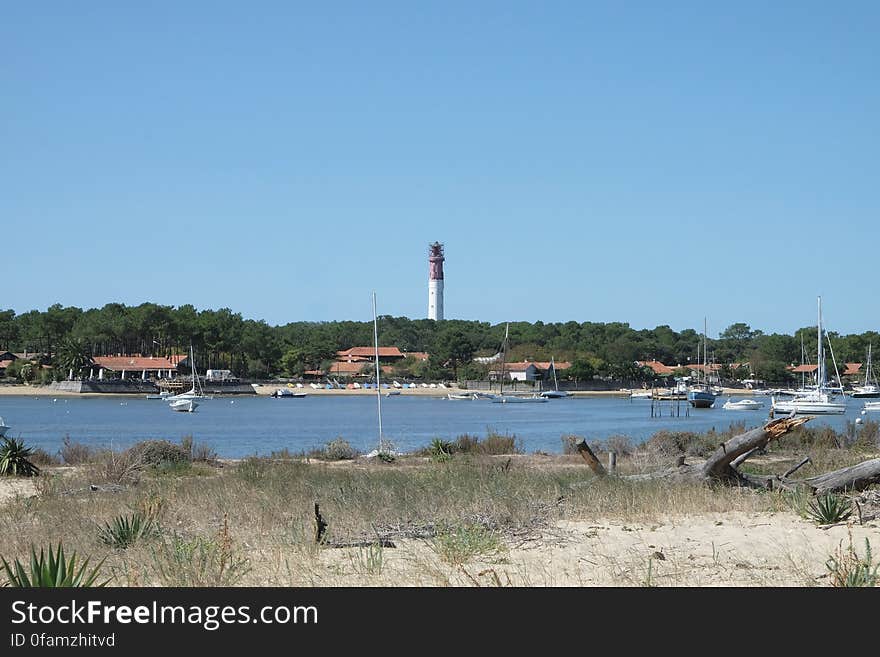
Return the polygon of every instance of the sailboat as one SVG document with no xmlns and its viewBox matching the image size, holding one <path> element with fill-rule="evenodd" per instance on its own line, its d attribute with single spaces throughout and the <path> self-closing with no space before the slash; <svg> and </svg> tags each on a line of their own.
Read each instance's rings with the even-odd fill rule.
<svg viewBox="0 0 880 657">
<path fill-rule="evenodd" d="M 190 363 L 193 379 L 192 390 L 165 398 L 165 401 L 172 403 L 176 401 L 187 400 L 199 400 L 212 399 L 212 396 L 206 396 L 203 391 L 194 360 L 193 348 L 191 344 L 190 349 Z"/>
<path fill-rule="evenodd" d="M 506 359 L 509 348 L 509 324 L 506 324 L 505 337 L 502 345 L 501 352 L 502 356 L 501 361 L 500 386 L 499 394 L 491 397 L 490 401 L 494 403 L 523 403 L 548 402 L 549 399 L 536 394 L 526 395 L 515 395 L 509 394 L 505 395 L 503 391 Z"/>
<path fill-rule="evenodd" d="M 708 383 L 708 377 L 707 338 L 706 334 L 707 330 L 707 325 L 704 317 L 704 326 L 702 352 L 703 352 L 703 366 L 700 380 L 688 392 L 688 401 L 691 406 L 695 408 L 712 408 L 715 402 L 716 397 Z"/>
<path fill-rule="evenodd" d="M 880 388 L 878 388 L 876 380 L 873 376 L 872 367 L 872 361 L 871 354 L 872 346 L 869 342 L 868 354 L 865 375 L 865 381 L 862 386 L 854 387 L 851 396 L 855 398 L 880 398 Z"/>
<path fill-rule="evenodd" d="M 774 413 L 816 414 L 843 414 L 846 410 L 846 398 L 839 402 L 835 393 L 841 388 L 833 388 L 828 385 L 824 351 L 821 303 L 821 297 L 818 297 L 818 304 L 817 343 L 818 347 L 816 389 L 803 392 L 797 392 L 795 398 L 777 401 L 775 396 L 771 397 L 771 408 Z"/>
<path fill-rule="evenodd" d="M 551 398 L 566 398 L 570 396 L 567 391 L 560 391 L 558 388 L 558 383 L 555 365 L 553 358 L 551 356 L 551 368 L 553 372 L 554 389 L 552 390 L 543 391 L 540 393 L 542 397 Z"/>
<path fill-rule="evenodd" d="M 370 458 L 380 456 L 386 456 L 391 457 L 396 456 L 393 444 L 384 438 L 382 426 L 381 394 L 379 352 L 378 341 L 378 329 L 376 305 L 376 295 L 374 291 L 372 294 L 372 305 L 374 324 L 374 345 L 375 367 L 375 384 L 377 403 L 378 425 L 378 440 L 376 448 L 364 456 Z"/>
</svg>

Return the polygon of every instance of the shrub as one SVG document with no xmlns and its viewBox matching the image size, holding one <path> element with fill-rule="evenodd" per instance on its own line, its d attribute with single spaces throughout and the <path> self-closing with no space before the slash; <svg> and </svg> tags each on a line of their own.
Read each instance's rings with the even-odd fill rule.
<svg viewBox="0 0 880 657">
<path fill-rule="evenodd" d="M 205 443 L 195 443 L 192 448 L 191 453 L 191 459 L 193 462 L 214 463 L 218 460 L 218 454 L 211 446 Z"/>
<path fill-rule="evenodd" d="M 563 454 L 568 455 L 578 454 L 576 446 L 583 438 L 583 437 L 572 434 L 568 434 L 561 437 Z"/>
<path fill-rule="evenodd" d="M 453 444 L 443 440 L 440 438 L 434 438 L 431 443 L 428 449 L 428 453 L 432 459 L 437 462 L 444 462 L 449 461 L 455 448 Z"/>
<path fill-rule="evenodd" d="M 31 477 L 39 474 L 39 469 L 30 459 L 33 454 L 32 448 L 25 447 L 23 441 L 8 437 L 5 437 L 0 440 L 0 475 L 5 476 L 18 476 Z"/>
<path fill-rule="evenodd" d="M 324 459 L 332 461 L 345 460 L 352 460 L 358 456 L 358 451 L 349 444 L 348 441 L 340 437 L 328 443 L 324 449 Z"/>
<path fill-rule="evenodd" d="M 614 453 L 621 457 L 630 455 L 633 451 L 634 447 L 632 439 L 630 437 L 623 435 L 613 435 L 603 441 L 603 450 L 610 453 Z"/>
<path fill-rule="evenodd" d="M 64 439 L 62 448 L 60 450 L 61 457 L 64 463 L 68 465 L 77 465 L 90 462 L 95 458 L 95 450 L 87 445 L 80 443 L 72 443 L 68 434 Z"/>
<path fill-rule="evenodd" d="M 807 513 L 808 517 L 818 524 L 824 525 L 837 523 L 849 518 L 852 512 L 850 501 L 840 496 L 829 493 L 819 497 L 808 505 Z"/>
<path fill-rule="evenodd" d="M 48 559 L 44 554 L 42 547 L 38 557 L 35 547 L 31 546 L 31 557 L 29 567 L 24 566 L 17 558 L 11 565 L 0 556 L 0 562 L 8 580 L 6 585 L 14 587 L 78 587 L 105 586 L 107 582 L 97 583 L 100 568 L 103 563 L 103 558 L 92 570 L 88 570 L 89 557 L 77 568 L 75 551 L 69 558 L 66 558 L 60 541 L 54 553 L 51 543 L 48 548 Z"/>
<path fill-rule="evenodd" d="M 33 464 L 40 466 L 51 466 L 60 465 L 61 461 L 58 457 L 48 453 L 47 451 L 42 448 L 34 448 L 30 459 Z"/>
<path fill-rule="evenodd" d="M 519 454 L 524 453 L 515 435 L 505 434 L 500 434 L 490 430 L 485 439 L 481 441 L 478 437 L 467 434 L 459 435 L 453 443 L 449 444 L 454 452 L 469 454 L 492 455 Z"/>
<path fill-rule="evenodd" d="M 106 544 L 119 549 L 125 549 L 141 538 L 151 536 L 156 533 L 155 523 L 152 517 L 140 512 L 135 512 L 127 516 L 119 515 L 99 529 L 99 539 Z"/>
<path fill-rule="evenodd" d="M 180 445 L 177 445 L 166 440 L 148 440 L 136 444 L 128 450 L 133 456 L 140 458 L 144 465 L 149 466 L 158 466 L 164 463 L 169 463 L 176 464 L 190 461 L 190 455 L 189 450 Z"/>
<path fill-rule="evenodd" d="M 96 453 L 90 472 L 91 476 L 100 481 L 119 484 L 130 483 L 137 483 L 142 472 L 146 467 L 142 453 L 136 450 L 131 449 L 123 452 L 115 452 L 111 450 L 106 450 Z"/>
<path fill-rule="evenodd" d="M 434 541 L 434 548 L 442 559 L 453 565 L 461 565 L 476 557 L 496 555 L 503 550 L 503 545 L 497 533 L 479 524 L 467 524 L 444 529 L 436 537 Z"/>
</svg>

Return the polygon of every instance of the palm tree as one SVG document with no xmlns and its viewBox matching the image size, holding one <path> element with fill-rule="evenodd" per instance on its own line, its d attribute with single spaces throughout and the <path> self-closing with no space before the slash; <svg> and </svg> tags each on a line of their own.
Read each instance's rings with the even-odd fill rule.
<svg viewBox="0 0 880 657">
<path fill-rule="evenodd" d="M 59 367 L 73 375 L 79 375 L 86 368 L 93 364 L 86 342 L 82 339 L 66 338 L 59 346 L 56 356 L 56 361 Z"/>
</svg>

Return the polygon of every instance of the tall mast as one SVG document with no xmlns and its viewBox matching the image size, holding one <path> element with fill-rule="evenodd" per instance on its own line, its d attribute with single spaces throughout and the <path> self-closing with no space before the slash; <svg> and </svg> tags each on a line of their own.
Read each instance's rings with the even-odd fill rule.
<svg viewBox="0 0 880 657">
<path fill-rule="evenodd" d="M 507 322 L 505 332 L 505 337 L 502 343 L 502 360 L 500 382 L 500 395 L 503 395 L 503 387 L 505 371 L 505 367 L 508 341 L 509 325 Z"/>
<path fill-rule="evenodd" d="M 817 325 L 818 331 L 818 357 L 817 380 L 817 390 L 825 387 L 825 369 L 822 333 L 821 297 L 818 297 L 818 321 Z"/>
<path fill-rule="evenodd" d="M 378 452 L 382 452 L 382 427 L 381 404 L 380 375 L 377 320 L 376 307 L 376 293 L 372 292 L 372 306 L 374 318 L 374 343 L 375 359 L 376 381 L 377 398 L 378 424 L 379 439 L 377 448 Z"/>
</svg>

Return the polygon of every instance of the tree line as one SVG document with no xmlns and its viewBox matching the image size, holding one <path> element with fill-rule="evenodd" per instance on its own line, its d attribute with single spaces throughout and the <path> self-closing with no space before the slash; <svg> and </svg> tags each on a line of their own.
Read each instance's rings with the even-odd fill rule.
<svg viewBox="0 0 880 657">
<path fill-rule="evenodd" d="M 340 349 L 373 345 L 373 322 L 340 321 L 322 322 L 294 322 L 274 327 L 261 320 L 247 319 L 227 308 L 199 310 L 188 304 L 175 307 L 148 303 L 132 306 L 112 302 L 100 308 L 85 309 L 55 304 L 44 311 L 34 310 L 17 315 L 13 310 L 0 311 L 0 350 L 35 354 L 35 363 L 53 366 L 55 371 L 42 375 L 63 378 L 71 368 L 80 372 L 94 355 L 157 355 L 186 354 L 192 344 L 200 368 L 229 369 L 242 378 L 296 377 L 308 370 L 327 370 Z M 673 368 L 699 362 L 701 335 L 694 329 L 676 331 L 666 325 L 637 330 L 622 322 L 510 322 L 510 360 L 571 361 L 567 376 L 583 380 L 598 376 L 634 380 L 651 378 L 651 374 L 634 363 L 657 359 Z M 504 337 L 505 325 L 477 321 L 413 319 L 380 315 L 378 322 L 380 345 L 398 347 L 404 352 L 428 352 L 428 361 L 408 357 L 396 365 L 395 375 L 441 379 L 485 379 L 488 367 L 473 363 L 473 357 L 496 354 Z M 734 323 L 708 342 L 709 358 L 726 367 L 722 374 L 729 379 L 755 377 L 779 384 L 791 378 L 785 366 L 816 360 L 816 327 L 803 327 L 792 334 L 767 334 L 744 323 Z M 880 346 L 880 336 L 874 331 L 849 335 L 829 334 L 835 359 L 842 370 L 844 362 L 864 362 L 869 342 Z M 730 364 L 748 363 L 750 367 L 730 368 Z M 831 367 L 831 352 L 825 350 Z"/>
</svg>

